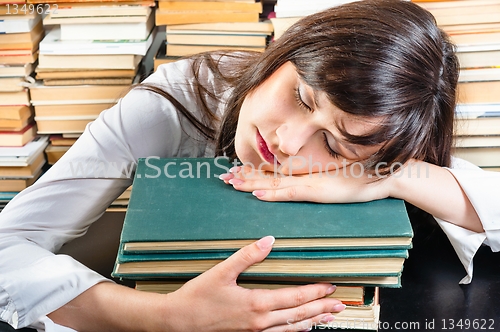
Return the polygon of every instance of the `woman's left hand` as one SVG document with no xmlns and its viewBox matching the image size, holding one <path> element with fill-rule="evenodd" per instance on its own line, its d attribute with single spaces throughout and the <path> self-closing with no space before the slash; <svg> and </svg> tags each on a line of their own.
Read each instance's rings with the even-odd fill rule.
<svg viewBox="0 0 500 332">
<path fill-rule="evenodd" d="M 258 198 L 265 201 L 308 201 L 322 203 L 339 203 L 362 202 L 385 198 L 389 196 L 390 177 L 377 177 L 371 174 L 356 172 L 352 172 L 352 169 L 340 169 L 335 174 L 323 173 L 315 173 L 290 176 L 271 172 L 250 173 L 241 167 L 233 167 L 228 174 L 221 175 L 220 179 L 231 185 L 237 190 L 251 192 Z"/>
</svg>

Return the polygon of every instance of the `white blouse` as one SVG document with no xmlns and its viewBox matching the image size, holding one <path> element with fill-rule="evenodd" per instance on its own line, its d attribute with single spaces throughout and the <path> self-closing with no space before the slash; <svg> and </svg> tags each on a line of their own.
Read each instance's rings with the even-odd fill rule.
<svg viewBox="0 0 500 332">
<path fill-rule="evenodd" d="M 113 107 L 101 113 L 98 118 L 87 126 L 84 133 L 64 156 L 34 184 L 16 196 L 0 214 L 0 319 L 17 328 L 28 326 L 51 332 L 72 330 L 52 322 L 47 315 L 65 304 L 95 284 L 109 280 L 84 266 L 69 256 L 55 254 L 63 244 L 84 234 L 90 225 L 100 217 L 108 206 L 132 183 L 132 176 L 138 158 L 151 156 L 166 157 L 210 157 L 214 155 L 214 145 L 207 143 L 187 120 L 180 116 L 169 101 L 153 93 L 142 90 L 132 90 Z M 455 160 L 452 171 L 476 209 L 485 229 L 485 233 L 475 233 L 443 221 L 437 220 L 449 237 L 468 274 L 464 281 L 469 283 L 472 276 L 472 258 L 481 244 L 486 241 L 494 251 L 500 251 L 500 205 L 493 189 L 500 187 L 500 173 L 486 172 L 464 161 Z M 191 60 L 183 60 L 161 66 L 145 82 L 152 83 L 169 92 L 182 104 L 196 116 L 200 117 L 199 102 L 192 81 Z M 225 101 L 231 92 L 214 83 L 214 78 L 206 66 L 202 66 L 200 80 Z M 224 104 L 210 105 L 221 116 Z"/>
</svg>

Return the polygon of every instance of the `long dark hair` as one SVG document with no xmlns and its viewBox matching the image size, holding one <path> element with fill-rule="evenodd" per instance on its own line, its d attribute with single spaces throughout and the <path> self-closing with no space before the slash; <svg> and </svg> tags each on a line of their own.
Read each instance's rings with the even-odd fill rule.
<svg viewBox="0 0 500 332">
<path fill-rule="evenodd" d="M 239 53 L 234 60 L 235 68 L 230 72 L 221 70 L 217 64 L 218 55 L 203 54 L 194 57 L 192 72 L 196 73 L 204 61 L 217 77 L 233 88 L 233 92 L 227 103 L 226 112 L 217 130 L 219 120 L 210 116 L 211 112 L 207 108 L 205 120 L 190 120 L 208 140 L 216 139 L 217 153 L 235 157 L 234 140 L 240 107 L 248 93 L 257 87 L 276 71 L 280 66 L 289 61 L 294 65 L 302 79 L 315 90 L 325 92 L 332 103 L 347 113 L 366 118 L 380 117 L 385 120 L 371 132 L 360 136 L 352 135 L 345 131 L 342 123 L 337 124 L 348 142 L 364 145 L 383 145 L 379 151 L 363 161 L 366 170 L 373 170 L 377 164 L 405 163 L 409 159 L 414 158 L 442 166 L 449 166 L 451 161 L 450 153 L 453 140 L 453 124 L 458 74 L 458 61 L 454 53 L 454 47 L 445 33 L 438 28 L 432 15 L 414 3 L 397 0 L 366 0 L 349 3 L 308 16 L 298 21 L 261 54 Z M 200 92 L 207 98 L 217 98 L 200 85 Z M 176 105 L 182 114 L 190 113 L 181 105 Z"/>
</svg>

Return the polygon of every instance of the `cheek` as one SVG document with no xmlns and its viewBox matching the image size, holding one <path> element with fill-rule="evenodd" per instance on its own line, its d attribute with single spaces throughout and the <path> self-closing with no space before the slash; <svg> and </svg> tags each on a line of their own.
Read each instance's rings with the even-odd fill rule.
<svg viewBox="0 0 500 332">
<path fill-rule="evenodd" d="M 273 94 L 266 91 L 258 91 L 250 97 L 244 111 L 247 119 L 260 126 L 267 126 L 282 120 L 289 116 L 290 116 L 291 102 L 279 94 L 280 93 Z"/>
</svg>

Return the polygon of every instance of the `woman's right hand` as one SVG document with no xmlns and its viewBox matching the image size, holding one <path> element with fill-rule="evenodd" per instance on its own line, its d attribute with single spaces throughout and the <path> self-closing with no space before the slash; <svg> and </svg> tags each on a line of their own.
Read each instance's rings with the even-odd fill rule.
<svg viewBox="0 0 500 332">
<path fill-rule="evenodd" d="M 171 331 L 288 331 L 297 331 L 306 330 L 318 324 L 331 322 L 335 317 L 330 313 L 342 311 L 346 306 L 336 299 L 324 297 L 334 292 L 335 287 L 329 284 L 317 284 L 271 290 L 263 289 L 247 289 L 237 285 L 236 280 L 240 273 L 252 265 L 262 261 L 270 252 L 274 241 L 274 237 L 268 236 L 241 249 L 226 260 L 198 277 L 191 280 L 177 291 L 168 295 L 166 323 Z"/>
<path fill-rule="evenodd" d="M 341 302 L 333 298 L 324 298 L 335 291 L 335 287 L 329 284 L 316 284 L 272 290 L 264 289 L 248 289 L 238 286 L 236 281 L 240 273 L 252 265 L 263 261 L 272 248 L 275 238 L 268 236 L 241 249 L 224 261 L 197 277 L 191 280 L 178 290 L 169 294 L 162 294 L 143 292 L 109 282 L 98 283 L 65 305 L 48 315 L 51 320 L 60 325 L 70 327 L 78 331 L 149 331 L 212 331 L 216 332 L 231 331 L 303 331 L 322 323 L 326 324 L 334 319 L 332 312 L 342 311 L 345 307 Z"/>
</svg>

